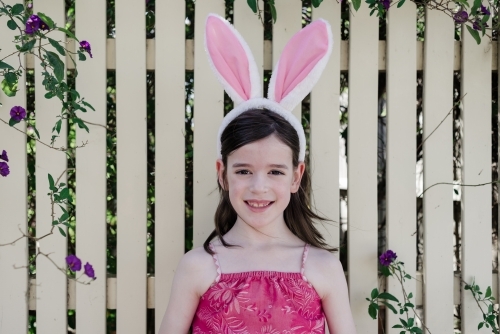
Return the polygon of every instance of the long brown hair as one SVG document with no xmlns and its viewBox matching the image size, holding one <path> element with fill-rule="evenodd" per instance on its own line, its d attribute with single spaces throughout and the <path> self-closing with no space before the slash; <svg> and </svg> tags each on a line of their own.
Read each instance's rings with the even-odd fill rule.
<svg viewBox="0 0 500 334">
<path fill-rule="evenodd" d="M 289 122 L 276 113 L 265 109 L 253 109 L 243 113 L 234 119 L 224 130 L 221 136 L 221 153 L 224 166 L 226 166 L 228 155 L 244 145 L 263 139 L 274 134 L 280 141 L 291 148 L 293 167 L 298 167 L 298 156 L 300 147 L 298 134 Z M 296 193 L 292 193 L 289 204 L 284 211 L 284 219 L 287 226 L 293 234 L 303 241 L 315 247 L 331 251 L 337 250 L 329 247 L 321 234 L 314 225 L 313 219 L 321 221 L 329 221 L 310 210 L 309 203 L 310 179 L 306 168 L 302 177 L 299 189 Z M 215 229 L 204 243 L 204 249 L 211 254 L 215 253 L 208 247 L 211 240 L 217 236 L 225 247 L 231 247 L 236 246 L 227 243 L 223 237 L 234 225 L 237 218 L 237 214 L 232 205 L 229 198 L 229 192 L 219 183 L 220 200 L 215 215 Z M 226 179 L 226 169 L 224 169 L 223 176 L 224 182 Z"/>
</svg>

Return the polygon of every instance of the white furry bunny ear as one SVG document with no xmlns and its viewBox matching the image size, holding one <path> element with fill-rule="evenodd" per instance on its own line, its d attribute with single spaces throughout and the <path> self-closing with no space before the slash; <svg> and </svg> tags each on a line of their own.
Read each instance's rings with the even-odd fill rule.
<svg viewBox="0 0 500 334">
<path fill-rule="evenodd" d="M 294 109 L 311 90 L 318 80 L 324 69 L 332 51 L 333 39 L 329 23 L 324 20 L 320 19 L 313 22 L 303 29 L 294 35 L 286 45 L 272 74 L 269 86 L 268 97 L 269 99 L 278 103 L 284 108 L 290 111 Z"/>
<path fill-rule="evenodd" d="M 209 60 L 213 70 L 227 93 L 236 105 L 253 98 L 262 97 L 261 92 L 261 84 L 258 69 L 250 49 L 247 44 L 235 28 L 227 21 L 223 18 L 215 14 L 210 14 L 207 18 L 206 22 L 205 39 L 205 45 Z"/>
</svg>

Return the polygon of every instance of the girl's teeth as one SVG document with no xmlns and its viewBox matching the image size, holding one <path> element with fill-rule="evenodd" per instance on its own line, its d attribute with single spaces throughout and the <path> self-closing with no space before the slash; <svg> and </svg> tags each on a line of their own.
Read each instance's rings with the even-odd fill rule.
<svg viewBox="0 0 500 334">
<path fill-rule="evenodd" d="M 249 205 L 253 207 L 263 207 L 268 205 L 270 203 L 263 204 L 265 203 L 259 203 L 261 204 L 257 203 L 250 203 L 249 201 Z"/>
</svg>

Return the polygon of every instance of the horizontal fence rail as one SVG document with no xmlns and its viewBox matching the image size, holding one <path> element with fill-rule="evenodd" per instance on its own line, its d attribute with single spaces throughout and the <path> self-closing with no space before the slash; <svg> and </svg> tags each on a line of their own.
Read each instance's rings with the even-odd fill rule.
<svg viewBox="0 0 500 334">
<path fill-rule="evenodd" d="M 116 39 L 107 38 L 106 66 L 108 70 L 116 70 Z M 156 43 L 155 39 L 146 39 L 146 70 L 155 70 L 156 61 L 155 56 Z M 185 68 L 188 72 L 194 70 L 194 42 L 191 38 L 185 41 Z M 340 43 L 340 71 L 348 71 L 349 57 L 349 40 L 342 40 Z M 272 70 L 272 41 L 265 40 L 263 45 L 264 51 L 263 61 L 264 71 Z M 387 66 L 386 53 L 386 41 L 380 40 L 378 43 L 378 65 L 379 71 L 385 71 Z M 416 41 L 416 70 L 420 71 L 424 69 L 424 42 L 420 41 Z M 455 72 L 461 69 L 461 41 L 454 41 L 454 49 L 453 68 Z M 498 41 L 491 41 L 492 70 L 497 72 L 498 66 Z M 29 55 L 26 60 L 27 68 L 30 69 L 34 68 L 34 59 L 32 55 Z M 74 69 L 74 65 L 71 61 L 67 61 L 67 65 L 68 69 Z M 73 41 L 68 43 L 69 50 L 74 50 L 75 47 Z"/>
</svg>

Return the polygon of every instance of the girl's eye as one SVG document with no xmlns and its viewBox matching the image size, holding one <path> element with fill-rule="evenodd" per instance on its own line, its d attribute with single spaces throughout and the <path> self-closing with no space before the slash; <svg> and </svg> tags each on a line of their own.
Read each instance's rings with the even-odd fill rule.
<svg viewBox="0 0 500 334">
<path fill-rule="evenodd" d="M 274 170 L 270 172 L 272 175 L 284 175 L 284 173 L 280 171 L 276 170 Z"/>
<path fill-rule="evenodd" d="M 235 174 L 238 174 L 247 175 L 251 173 L 247 170 L 240 170 L 235 172 L 237 173 Z"/>
</svg>

